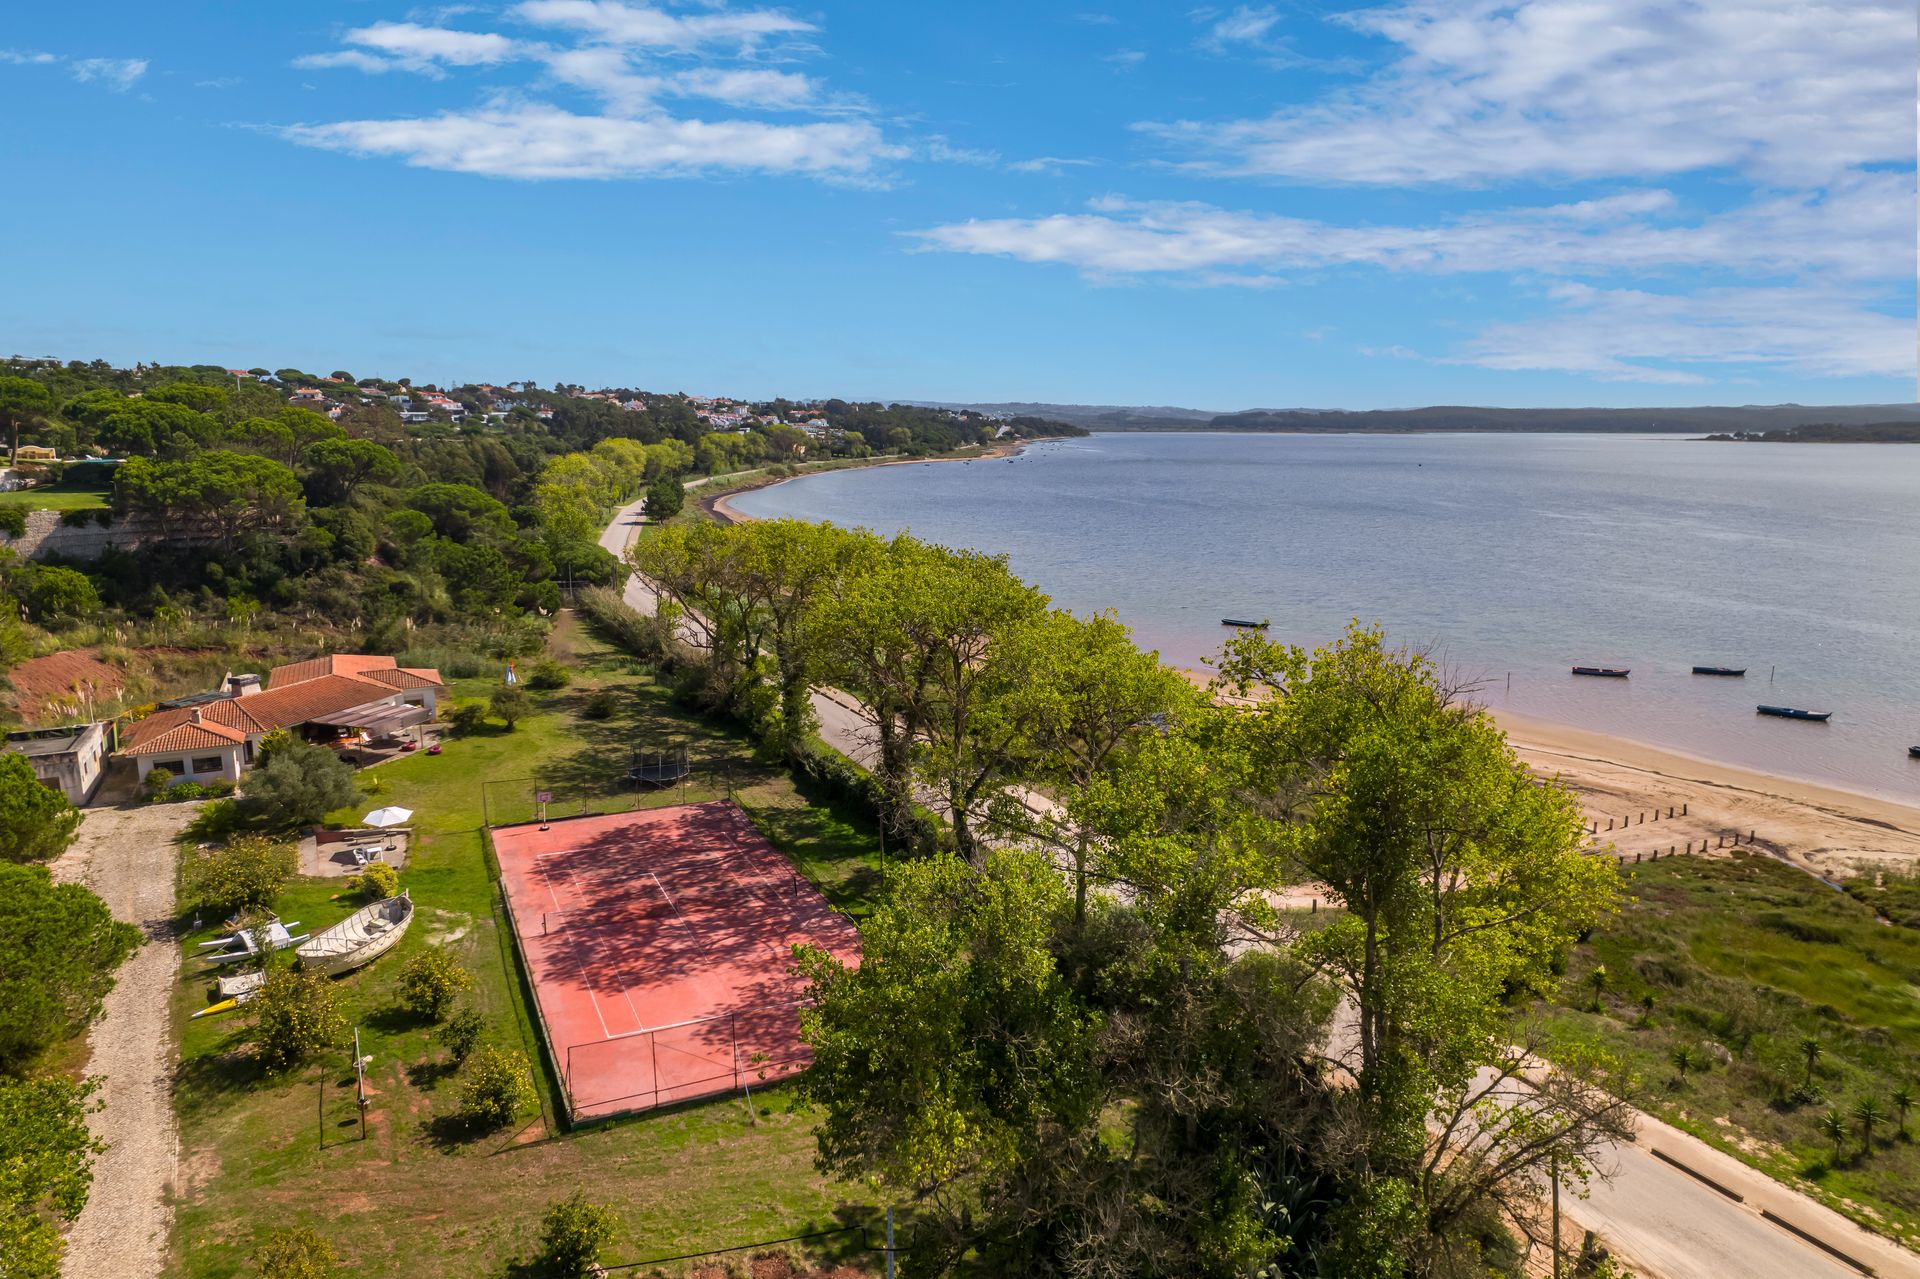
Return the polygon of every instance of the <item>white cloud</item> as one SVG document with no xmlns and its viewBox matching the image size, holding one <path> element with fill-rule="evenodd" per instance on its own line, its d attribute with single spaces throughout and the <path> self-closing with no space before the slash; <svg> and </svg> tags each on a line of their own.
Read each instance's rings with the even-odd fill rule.
<svg viewBox="0 0 1920 1279">
<path fill-rule="evenodd" d="M 516 41 L 495 33 L 471 32 L 407 22 L 380 22 L 346 32 L 345 42 L 378 51 L 406 63 L 436 63 L 451 66 L 471 66 L 494 65 L 520 55 Z"/>
<path fill-rule="evenodd" d="M 1506 209 L 1460 216 L 1428 225 L 1345 225 L 1291 216 L 1232 211 L 1197 202 L 1133 202 L 1112 198 L 1094 202 L 1089 212 L 1041 217 L 969 220 L 914 233 L 922 247 L 1064 265 L 1097 277 L 1231 271 L 1277 273 L 1356 265 L 1432 274 L 1529 272 L 1547 276 L 1633 276 L 1718 270 L 1751 275 L 1788 277 L 1815 270 L 1850 280 L 1878 280 L 1886 275 L 1888 245 L 1913 239 L 1914 180 L 1910 173 L 1855 174 L 1823 195 L 1780 196 L 1705 217 L 1680 220 L 1668 191 L 1643 190 L 1553 206 Z M 1220 281 L 1245 285 L 1242 274 Z"/>
<path fill-rule="evenodd" d="M 1913 156 L 1912 83 L 1915 32 L 1911 7 L 1888 0 L 1411 0 L 1343 15 L 1338 21 L 1397 44 L 1400 56 L 1356 88 L 1262 118 L 1144 125 L 1146 133 L 1186 151 L 1195 166 L 1212 172 L 1352 183 L 1477 183 L 1533 178 L 1652 176 L 1723 167 L 1780 185 L 1816 185 L 1853 166 L 1904 161 Z"/>
<path fill-rule="evenodd" d="M 680 96 L 701 98 L 736 106 L 772 110 L 792 110 L 816 105 L 819 97 L 816 83 L 805 74 L 769 70 L 709 67 L 694 69 L 674 75 L 669 84 L 670 91 Z"/>
<path fill-rule="evenodd" d="M 342 68 L 358 70 L 371 74 L 382 74 L 404 68 L 404 64 L 396 60 L 384 58 L 359 50 L 341 50 L 326 53 L 303 55 L 294 59 L 292 65 L 305 69 L 329 69 Z"/>
<path fill-rule="evenodd" d="M 1145 51 L 1136 49 L 1123 49 L 1104 56 L 1102 60 L 1114 66 L 1121 71 L 1130 71 L 1135 69 L 1149 57 Z"/>
<path fill-rule="evenodd" d="M 127 92 L 146 72 L 150 63 L 145 59 L 87 58 L 71 62 L 70 69 L 73 78 L 83 83 L 98 83 L 114 92 Z"/>
<path fill-rule="evenodd" d="M 746 172 L 807 175 L 852 180 L 864 179 L 881 160 L 899 158 L 902 152 L 886 144 L 877 129 L 861 121 L 774 125 L 753 121 L 707 121 L 666 118 L 629 119 L 575 114 L 550 107 L 528 105 L 410 119 L 348 121 L 286 127 L 281 134 L 302 145 L 360 155 L 398 158 L 412 166 L 499 177 L 527 179 L 669 177 Z"/>
<path fill-rule="evenodd" d="M 45 65 L 59 61 L 57 55 L 45 52 L 19 51 L 8 49 L 0 49 L 0 63 L 19 65 Z"/>
<path fill-rule="evenodd" d="M 1912 319 L 1875 310 L 1856 294 L 1813 287 L 1716 289 L 1683 296 L 1626 289 L 1606 290 L 1568 282 L 1552 290 L 1557 314 L 1487 327 L 1467 343 L 1465 355 L 1454 361 L 1499 370 L 1541 370 L 1582 374 L 1602 380 L 1697 384 L 1745 366 L 1770 366 L 1830 377 L 1912 376 L 1914 355 Z"/>
<path fill-rule="evenodd" d="M 1092 159 L 1046 156 L 1042 156 L 1011 162 L 1006 166 L 1009 171 L 1021 173 L 1054 174 L 1065 168 L 1094 166 L 1100 162 Z"/>
<path fill-rule="evenodd" d="M 1223 15 L 1215 16 L 1209 11 L 1206 15 L 1208 29 L 1201 42 L 1204 47 L 1217 51 L 1224 51 L 1234 45 L 1265 46 L 1271 36 L 1272 30 L 1280 21 L 1280 13 L 1271 6 L 1250 6 L 1242 5 Z"/>
<path fill-rule="evenodd" d="M 648 5 L 619 3 L 615 0 L 525 0 L 511 10 L 512 15 L 526 23 L 547 28 L 571 30 L 610 43 L 665 50 L 688 51 L 723 43 L 750 49 L 772 37 L 800 35 L 816 30 L 813 24 L 774 10 L 719 11 L 682 17 Z"/>
</svg>

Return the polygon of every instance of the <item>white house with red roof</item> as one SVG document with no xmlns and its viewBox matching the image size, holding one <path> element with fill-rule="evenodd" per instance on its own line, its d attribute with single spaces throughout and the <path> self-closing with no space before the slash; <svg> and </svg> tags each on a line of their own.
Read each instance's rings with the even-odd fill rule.
<svg viewBox="0 0 1920 1279">
<path fill-rule="evenodd" d="M 395 658 L 366 655 L 331 655 L 273 668 L 263 685 L 258 675 L 230 675 L 218 694 L 157 712 L 133 723 L 122 736 L 119 754 L 134 760 L 142 783 L 155 768 L 166 768 L 177 781 L 236 781 L 254 763 L 262 738 L 282 728 L 335 739 L 343 731 L 388 732 L 433 720 L 444 684 L 437 670 L 399 667 Z"/>
</svg>

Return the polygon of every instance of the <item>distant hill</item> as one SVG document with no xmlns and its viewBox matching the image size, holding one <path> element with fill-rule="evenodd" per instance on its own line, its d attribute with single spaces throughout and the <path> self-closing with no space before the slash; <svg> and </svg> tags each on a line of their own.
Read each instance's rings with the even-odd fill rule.
<svg viewBox="0 0 1920 1279">
<path fill-rule="evenodd" d="M 1341 433 L 1466 432 L 1603 432 L 1750 433 L 1788 430 L 1810 425 L 1847 427 L 1920 421 L 1920 404 L 1807 406 L 1793 404 L 1709 407 L 1528 409 L 1446 406 L 1385 410 L 1257 409 L 1226 413 L 1162 406 L 1116 406 L 1025 403 L 930 404 L 926 407 L 965 408 L 999 416 L 1024 415 L 1063 421 L 1094 431 L 1186 430 Z"/>
</svg>

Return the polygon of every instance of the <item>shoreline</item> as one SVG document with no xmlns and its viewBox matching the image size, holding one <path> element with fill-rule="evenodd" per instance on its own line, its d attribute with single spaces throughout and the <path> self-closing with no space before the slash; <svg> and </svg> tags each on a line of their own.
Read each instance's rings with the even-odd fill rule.
<svg viewBox="0 0 1920 1279">
<path fill-rule="evenodd" d="M 730 505 L 732 498 L 832 470 L 865 469 L 894 466 L 965 462 L 1002 458 L 1016 455 L 1035 441 L 1022 439 L 985 445 L 981 452 L 966 456 L 946 456 L 911 458 L 889 458 L 856 462 L 851 465 L 788 476 L 769 477 L 700 499 L 700 505 L 709 517 L 726 524 L 744 523 L 754 518 Z"/>
</svg>

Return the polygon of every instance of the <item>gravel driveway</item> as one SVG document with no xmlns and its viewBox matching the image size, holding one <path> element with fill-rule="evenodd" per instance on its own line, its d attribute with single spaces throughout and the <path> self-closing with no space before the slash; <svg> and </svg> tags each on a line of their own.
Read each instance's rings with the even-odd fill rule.
<svg viewBox="0 0 1920 1279">
<path fill-rule="evenodd" d="M 167 1200 L 176 1172 L 178 1138 L 171 1106 L 170 1083 L 176 1055 L 167 1012 L 179 962 L 171 931 L 177 852 L 173 840 L 199 809 L 197 803 L 88 809 L 74 845 L 50 867 L 57 881 L 85 883 L 106 902 L 115 917 L 139 925 L 146 939 L 120 970 L 101 1019 L 90 1031 L 88 1074 L 104 1076 L 101 1110 L 89 1118 L 90 1129 L 109 1146 L 96 1161 L 90 1198 L 70 1234 L 62 1272 L 69 1276 L 157 1276 L 164 1268 L 171 1215 Z"/>
</svg>

